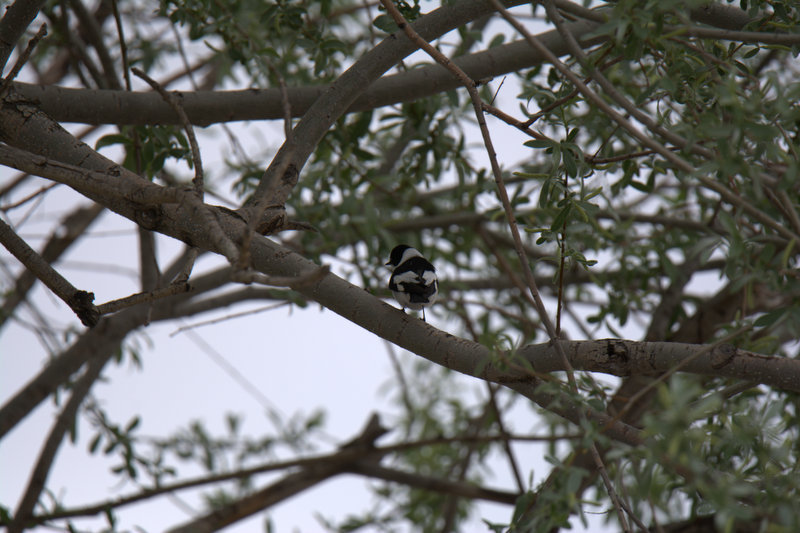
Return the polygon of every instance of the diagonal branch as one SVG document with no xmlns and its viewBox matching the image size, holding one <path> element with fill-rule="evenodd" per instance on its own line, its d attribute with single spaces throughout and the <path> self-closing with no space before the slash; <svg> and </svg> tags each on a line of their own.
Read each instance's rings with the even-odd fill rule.
<svg viewBox="0 0 800 533">
<path fill-rule="evenodd" d="M 45 0 L 16 0 L 5 8 L 5 12 L 0 20 L 0 72 L 1 74 L 10 56 L 13 49 L 27 28 L 33 21 L 36 17 L 39 11 L 45 4 Z"/>
<path fill-rule="evenodd" d="M 69 306 L 85 326 L 93 327 L 97 324 L 99 313 L 93 303 L 94 297 L 93 293 L 77 289 L 61 275 L 21 238 L 4 221 L 0 220 L 0 242 L 32 273 L 41 281 L 57 296 Z"/>
<path fill-rule="evenodd" d="M 260 214 L 268 205 L 284 205 L 295 185 L 300 171 L 320 141 L 330 128 L 368 87 L 395 64 L 416 50 L 417 46 L 404 35 L 392 34 L 359 59 L 338 78 L 335 83 L 316 100 L 294 129 L 294 143 L 284 143 L 263 175 L 245 211 L 249 213 Z M 490 8 L 485 2 L 476 0 L 460 0 L 451 4 L 447 4 L 420 18 L 414 25 L 417 32 L 425 38 L 432 39 L 490 12 Z M 252 218 L 246 214 L 245 218 Z"/>
<path fill-rule="evenodd" d="M 139 306 L 126 309 L 112 316 L 101 319 L 96 327 L 86 331 L 76 339 L 70 347 L 55 358 L 32 379 L 13 395 L 0 409 L 0 440 L 43 401 L 52 394 L 83 366 L 91 354 L 106 353 L 111 354 L 117 351 L 125 337 L 133 330 L 149 322 L 149 307 Z M 223 269 L 192 280 L 192 286 L 194 290 L 191 294 L 181 293 L 164 300 L 152 314 L 152 320 L 156 321 L 170 319 L 177 315 L 185 317 L 188 309 L 180 308 L 180 304 L 193 296 L 212 290 L 229 281 L 230 277 L 230 269 Z M 199 308 L 197 312 L 204 312 L 207 308 Z"/>
<path fill-rule="evenodd" d="M 81 207 L 62 219 L 57 228 L 50 237 L 40 253 L 42 259 L 48 264 L 53 264 L 86 230 L 104 210 L 98 203 L 87 207 Z M 13 314 L 17 306 L 24 300 L 37 278 L 31 270 L 25 269 L 19 276 L 13 284 L 13 290 L 5 296 L 0 312 L 0 328 Z"/>
<path fill-rule="evenodd" d="M 293 474 L 288 475 L 267 487 L 214 510 L 185 524 L 169 530 L 169 533 L 210 533 L 256 513 L 316 485 L 332 476 L 346 471 L 349 464 L 357 460 L 365 460 L 373 450 L 375 441 L 389 431 L 381 426 L 377 415 L 373 414 L 360 434 L 350 441 L 340 447 L 340 451 L 332 456 L 327 461 L 310 465 Z"/>
<path fill-rule="evenodd" d="M 201 201 L 203 199 L 204 187 L 204 177 L 202 161 L 198 143 L 193 128 L 185 111 L 179 96 L 174 93 L 166 91 L 163 86 L 139 69 L 134 66 L 131 71 L 146 82 L 161 95 L 164 100 L 170 105 L 178 117 L 181 125 L 184 129 L 187 135 L 190 144 L 192 159 L 195 169 L 195 176 L 193 180 L 195 192 Z"/>
<path fill-rule="evenodd" d="M 0 98 L 3 98 L 13 79 L 14 80 L 24 65 L 28 60 L 31 54 L 38 43 L 42 39 L 47 35 L 47 28 L 46 24 L 42 24 L 36 34 L 28 43 L 25 49 L 20 55 L 10 72 L 2 81 L 0 85 Z"/>
<path fill-rule="evenodd" d="M 33 510 L 43 490 L 57 452 L 67 431 L 74 425 L 78 409 L 94 384 L 111 355 L 107 353 L 91 358 L 85 372 L 72 387 L 72 394 L 53 426 L 43 446 L 24 494 L 17 508 L 12 523 L 8 526 L 7 533 L 21 533 L 25 528 L 27 522 L 33 515 Z"/>
<path fill-rule="evenodd" d="M 61 519 L 97 515 L 109 509 L 117 509 L 158 496 L 221 482 L 246 478 L 258 474 L 293 468 L 307 468 L 319 464 L 337 460 L 338 451 L 331 454 L 318 455 L 269 463 L 225 473 L 193 478 L 187 480 L 145 489 L 131 495 L 112 499 L 81 507 L 57 510 L 51 513 L 36 515 L 32 520 L 35 524 Z M 430 446 L 467 442 L 491 443 L 500 441 L 531 442 L 553 442 L 580 438 L 581 434 L 563 435 L 547 435 L 535 436 L 504 433 L 500 434 L 493 434 L 470 436 L 439 437 L 413 441 L 405 441 L 394 444 L 376 447 L 370 452 L 375 458 L 407 450 Z M 500 498 L 489 500 L 512 504 L 515 493 L 486 489 L 488 495 L 499 494 Z M 377 478 L 393 481 L 389 476 L 375 470 L 371 470 L 364 475 L 373 475 Z M 471 485 L 466 489 L 474 494 L 475 490 L 481 488 Z M 459 487 L 460 495 L 471 498 Z M 476 498 L 483 499 L 479 494 Z"/>
</svg>

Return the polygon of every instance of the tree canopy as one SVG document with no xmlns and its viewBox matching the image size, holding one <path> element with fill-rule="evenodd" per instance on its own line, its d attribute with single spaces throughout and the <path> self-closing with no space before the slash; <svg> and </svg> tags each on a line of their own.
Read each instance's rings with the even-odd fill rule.
<svg viewBox="0 0 800 533">
<path fill-rule="evenodd" d="M 800 8 L 791 0 L 725 2 L 620 0 L 611 2 L 449 0 L 439 4 L 410 1 L 206 0 L 140 2 L 129 0 L 15 0 L 0 18 L 0 165 L 0 241 L 4 245 L 0 334 L 19 327 L 38 332 L 39 345 L 3 346 L 3 367 L 13 366 L 12 356 L 45 360 L 29 379 L 2 391 L 0 442 L 48 401 L 58 414 L 35 445 L 38 455 L 16 501 L 0 501 L 0 521 L 10 533 L 38 526 L 80 531 L 83 517 L 105 516 L 105 531 L 134 527 L 116 520 L 122 509 L 200 488 L 206 507 L 184 523 L 162 524 L 171 531 L 214 531 L 272 509 L 327 480 L 349 473 L 368 480 L 369 499 L 348 501 L 344 520 L 319 520 L 332 531 L 456 531 L 480 517 L 482 500 L 507 505 L 507 519 L 484 526 L 495 531 L 553 531 L 586 523 L 588 513 L 602 513 L 612 531 L 797 531 L 799 490 L 800 181 L 797 174 L 800 145 Z M 225 316 L 247 303 L 268 302 L 252 351 L 283 334 L 270 317 L 286 306 L 330 310 L 370 334 L 414 355 L 400 361 L 390 349 L 392 413 L 376 412 L 356 435 L 338 434 L 323 447 L 325 397 L 311 416 L 272 417 L 272 430 L 256 437 L 243 434 L 236 414 L 229 415 L 226 434 L 210 432 L 203 420 L 175 420 L 172 432 L 143 436 L 140 417 L 117 421 L 95 393 L 111 365 L 135 363 L 146 374 L 159 345 L 137 346 L 148 325 L 202 315 Z M 104 216 L 136 225 L 138 291 L 97 302 L 93 286 L 75 286 L 61 261 Z M 65 504 L 48 478 L 71 439 L 92 456 L 118 458 L 110 475 L 137 490 L 109 498 L 103 489 L 82 506 Z M 390 301 L 385 260 L 399 242 L 415 246 L 437 266 L 441 296 L 424 321 Z M 25 234 L 26 224 L 60 192 L 70 203 L 40 244 Z M 536 440 L 550 470 L 543 475 L 520 468 L 521 444 Z M 55 298 L 73 315 L 60 327 L 40 305 Z M 484 482 L 500 465 L 514 473 L 503 488 Z M 167 261 L 156 249 L 165 242 L 180 243 L 183 251 Z M 341 389 L 361 376 L 331 375 Z M 524 431 L 510 411 L 526 405 Z M 480 391 L 461 387 L 465 375 Z M 332 334 L 320 346 L 344 342 Z"/>
</svg>

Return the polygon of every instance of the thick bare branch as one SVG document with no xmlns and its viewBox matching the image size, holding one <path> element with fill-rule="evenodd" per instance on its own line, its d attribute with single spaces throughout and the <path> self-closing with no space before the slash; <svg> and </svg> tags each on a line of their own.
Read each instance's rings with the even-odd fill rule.
<svg viewBox="0 0 800 533">
<path fill-rule="evenodd" d="M 800 361 L 783 357 L 768 356 L 739 349 L 729 344 L 723 344 L 711 350 L 708 345 L 661 342 L 646 342 L 612 339 L 603 339 L 592 341 L 560 341 L 568 354 L 573 367 L 580 370 L 606 373 L 622 377 L 634 375 L 657 375 L 687 361 L 681 371 L 702 375 L 733 378 L 750 381 L 756 378 L 759 383 L 785 390 L 800 392 Z M 525 358 L 537 372 L 551 372 L 565 369 L 548 344 L 528 345 L 517 352 L 517 356 Z M 708 351 L 707 356 L 695 358 L 699 351 Z"/>
<path fill-rule="evenodd" d="M 77 289 L 59 273 L 21 238 L 4 221 L 0 220 L 0 242 L 31 272 L 57 296 L 69 306 L 85 326 L 94 327 L 97 323 L 99 314 L 93 303 L 94 297 L 93 293 Z"/>
<path fill-rule="evenodd" d="M 37 85 L 13 83 L 14 90 L 29 100 L 39 102 L 42 110 L 59 122 L 77 122 L 91 124 L 179 124 L 178 120 L 171 108 L 154 93 L 68 88 L 45 84 Z M 283 119 L 285 114 L 281 88 L 232 91 L 182 91 L 183 106 L 192 124 L 203 126 L 215 123 L 244 120 Z M 348 108 L 346 112 L 362 111 L 422 98 L 459 87 L 458 82 L 438 65 L 434 64 L 402 73 L 383 77 L 374 82 Z M 486 79 L 542 64 L 543 56 L 529 47 L 525 41 L 515 41 L 452 60 L 473 79 Z M 293 117 L 302 117 L 317 99 L 328 90 L 328 86 L 313 87 L 293 87 L 288 89 L 288 103 Z M 567 46 L 555 29 L 536 36 L 546 47 L 558 56 L 568 54 Z M 594 20 L 582 20 L 565 24 L 575 36 L 591 35 L 599 24 Z M 742 16 L 749 22 L 746 12 L 733 7 L 737 17 L 720 18 L 714 14 L 709 21 L 696 16 L 696 20 L 726 28 L 729 19 L 739 21 Z M 755 32 L 754 36 L 763 40 L 776 39 L 790 47 L 786 41 L 798 37 L 794 35 Z M 734 38 L 735 34 L 704 28 L 704 37 L 720 39 Z M 582 46 L 590 46 L 605 41 L 607 36 L 595 35 L 589 39 L 581 39 Z M 684 32 L 702 31 L 698 28 L 686 28 Z"/>
<path fill-rule="evenodd" d="M 88 207 L 82 207 L 63 218 L 58 227 L 50 237 L 40 253 L 42 259 L 48 264 L 52 265 L 76 240 L 82 236 L 86 230 L 104 210 L 102 206 L 95 204 Z M 14 312 L 17 306 L 24 300 L 37 278 L 32 271 L 26 269 L 19 276 L 13 285 L 14 289 L 6 296 L 0 311 L 0 327 L 5 324 L 8 319 Z"/>
<path fill-rule="evenodd" d="M 0 85 L 0 98 L 3 98 L 13 79 L 15 79 L 25 63 L 27 62 L 31 54 L 39 41 L 47 35 L 47 28 L 46 24 L 42 24 L 35 36 L 29 41 L 27 46 L 23 52 L 21 53 L 14 66 L 6 77 L 2 81 Z"/>
<path fill-rule="evenodd" d="M 45 2 L 44 0 L 15 0 L 12 4 L 5 8 L 5 12 L 0 20 L 0 72 L 1 74 L 10 56 L 12 51 L 27 28 L 32 22 Z"/>
</svg>

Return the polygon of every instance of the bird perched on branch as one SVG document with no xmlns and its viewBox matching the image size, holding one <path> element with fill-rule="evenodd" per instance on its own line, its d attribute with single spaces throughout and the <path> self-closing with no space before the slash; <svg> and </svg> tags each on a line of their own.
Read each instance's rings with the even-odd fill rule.
<svg viewBox="0 0 800 533">
<path fill-rule="evenodd" d="M 395 247 L 390 254 L 390 260 L 386 264 L 392 271 L 389 283 L 389 287 L 398 303 L 402 306 L 404 312 L 407 307 L 414 310 L 422 310 L 424 322 L 425 320 L 425 308 L 433 304 L 438 296 L 438 283 L 435 268 L 418 250 L 407 245 L 403 244 Z"/>
</svg>

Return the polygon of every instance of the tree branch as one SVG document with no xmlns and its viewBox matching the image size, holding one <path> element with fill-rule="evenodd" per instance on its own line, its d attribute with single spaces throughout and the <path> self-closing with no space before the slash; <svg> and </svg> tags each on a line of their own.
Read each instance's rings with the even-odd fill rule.
<svg viewBox="0 0 800 533">
<path fill-rule="evenodd" d="M 45 0 L 15 0 L 12 4 L 7 6 L 0 22 L 0 72 L 1 74 L 15 46 L 29 25 L 33 22 L 42 6 L 45 4 Z"/>
<path fill-rule="evenodd" d="M 55 358 L 0 408 L 0 439 L 14 427 L 59 387 L 68 380 L 73 373 L 77 372 L 92 354 L 116 352 L 124 339 L 131 331 L 147 323 L 149 310 L 142 306 L 127 309 L 115 315 L 101 319 L 96 327 L 86 331 L 66 350 Z M 229 281 L 230 277 L 230 269 L 223 269 L 194 279 L 192 285 L 195 291 L 190 294 L 182 293 L 164 300 L 162 304 L 152 311 L 152 320 L 166 320 L 183 315 L 175 310 L 190 297 L 212 290 Z"/>
<path fill-rule="evenodd" d="M 172 493 L 182 490 L 228 481 L 240 479 L 263 473 L 301 467 L 305 468 L 331 461 L 338 461 L 337 455 L 339 451 L 334 453 L 269 463 L 231 472 L 195 478 L 151 488 L 126 496 L 107 500 L 87 506 L 59 510 L 52 513 L 38 515 L 32 518 L 31 522 L 38 524 L 61 519 L 97 515 L 109 509 L 117 509 L 158 496 Z M 554 442 L 567 439 L 580 439 L 580 434 L 548 436 L 534 436 L 504 433 L 499 435 L 489 435 L 441 437 L 375 447 L 370 453 L 376 457 L 422 447 L 465 442 L 487 443 L 512 441 L 517 442 Z M 375 475 L 374 477 L 391 481 L 388 476 Z M 499 491 L 492 492 L 509 495 L 514 493 Z M 476 487 L 470 486 L 468 490 L 474 491 Z"/>
<path fill-rule="evenodd" d="M 42 24 L 35 36 L 31 39 L 23 52 L 21 53 L 14 66 L 6 77 L 2 81 L 0 84 L 0 98 L 4 98 L 11 83 L 16 77 L 24 65 L 28 60 L 31 54 L 38 43 L 42 39 L 47 35 L 47 28 L 46 24 Z M 2 72 L 2 68 L 0 68 L 0 72 Z"/>
<path fill-rule="evenodd" d="M 155 93 L 69 88 L 46 85 L 35 85 L 17 82 L 12 84 L 13 89 L 28 100 L 38 102 L 42 110 L 57 121 L 93 124 L 178 124 L 177 118 L 169 105 Z M 283 119 L 285 109 L 282 103 L 282 89 L 276 88 L 233 91 L 182 91 L 182 103 L 192 124 L 203 126 L 231 121 Z M 438 65 L 433 64 L 403 73 L 381 77 L 369 86 L 347 109 L 347 114 L 415 100 L 457 88 L 460 84 Z M 516 41 L 452 60 L 473 79 L 487 79 L 541 64 L 544 58 L 528 46 L 525 41 Z M 317 99 L 328 90 L 330 86 L 288 88 L 289 103 L 293 117 L 302 117 Z M 729 6 L 723 6 L 735 12 L 735 16 L 721 18 L 714 14 L 710 17 L 700 17 L 697 10 L 691 14 L 695 20 L 725 28 L 729 26 L 728 20 L 736 21 L 731 29 L 740 29 L 741 16 L 750 21 L 745 11 Z M 556 29 L 537 35 L 538 39 L 557 56 L 568 54 L 568 48 Z M 599 25 L 598 19 L 565 23 L 574 35 L 590 35 Z M 759 40 L 776 39 L 790 47 L 786 40 L 796 39 L 797 35 L 747 32 Z M 727 39 L 737 35 L 722 31 L 703 28 L 706 38 Z M 606 41 L 608 36 L 596 35 L 587 40 L 581 39 L 582 46 L 589 46 Z M 605 20 L 601 13 L 595 11 L 600 22 Z M 692 32 L 694 27 L 688 27 L 685 32 Z"/>
<path fill-rule="evenodd" d="M 7 533 L 21 533 L 26 527 L 28 521 L 33 515 L 33 511 L 42 491 L 59 447 L 66 433 L 75 423 L 78 409 L 107 362 L 111 354 L 96 354 L 90 360 L 85 372 L 72 388 L 72 394 L 53 426 L 44 444 L 30 478 L 28 485 L 14 515 L 14 519 L 7 529 Z"/>
<path fill-rule="evenodd" d="M 612 339 L 603 339 L 592 341 L 561 341 L 573 367 L 579 370 L 605 373 L 621 377 L 636 375 L 656 375 L 682 364 L 681 371 L 694 374 L 732 378 L 751 381 L 794 392 L 800 392 L 800 360 L 764 355 L 739 349 L 729 344 L 715 346 L 667 342 L 646 342 Z M 526 345 L 517 352 L 517 356 L 524 358 L 536 372 L 546 373 L 565 370 L 549 344 Z M 696 357 L 700 351 L 707 352 L 703 357 Z"/>
<path fill-rule="evenodd" d="M 152 88 L 158 92 L 161 96 L 172 108 L 178 117 L 180 123 L 187 135 L 190 144 L 192 159 L 195 169 L 195 176 L 193 180 L 195 192 L 200 200 L 203 201 L 204 187 L 204 178 L 202 160 L 197 140 L 193 128 L 183 107 L 179 93 L 168 92 L 158 83 L 138 68 L 135 67 L 130 70 L 136 75 L 148 83 Z"/>
<path fill-rule="evenodd" d="M 169 533 L 209 533 L 243 519 L 305 490 L 332 476 L 345 471 L 349 463 L 369 456 L 377 439 L 388 431 L 380 425 L 377 415 L 373 414 L 362 432 L 350 442 L 345 444 L 327 461 L 308 466 L 295 473 L 291 474 L 261 490 L 218 508 L 185 524 L 169 530 Z"/>
<path fill-rule="evenodd" d="M 94 327 L 97 323 L 99 313 L 93 303 L 94 297 L 93 293 L 77 289 L 54 269 L 4 222 L 0 218 L 0 242 L 31 272 L 57 296 L 68 305 L 86 327 Z"/>
<path fill-rule="evenodd" d="M 92 204 L 91 206 L 79 208 L 63 218 L 42 249 L 41 258 L 48 264 L 52 264 L 79 238 L 104 210 L 100 204 Z M 13 314 L 17 306 L 24 300 L 37 278 L 31 270 L 26 269 L 19 276 L 13 285 L 14 289 L 7 294 L 0 310 L 0 327 L 2 327 Z"/>
</svg>

